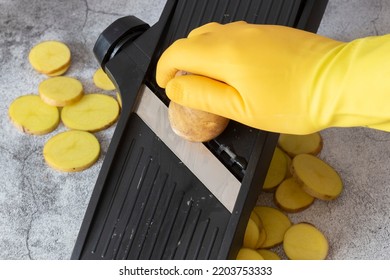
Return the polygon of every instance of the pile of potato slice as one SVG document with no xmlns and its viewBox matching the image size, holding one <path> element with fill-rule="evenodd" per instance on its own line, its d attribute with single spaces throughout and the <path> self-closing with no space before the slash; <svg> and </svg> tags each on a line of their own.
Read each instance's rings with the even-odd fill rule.
<svg viewBox="0 0 390 280">
<path fill-rule="evenodd" d="M 327 163 L 317 157 L 323 146 L 323 140 L 319 132 L 301 136 L 284 134 L 280 135 L 263 187 L 263 191 L 273 193 L 275 207 L 263 206 L 256 206 L 253 210 L 247 225 L 242 247 L 238 254 L 236 259 L 257 259 L 276 260 L 281 258 L 278 254 L 270 249 L 281 244 L 288 259 L 297 260 L 320 260 L 327 258 L 329 247 L 327 239 L 322 232 L 310 223 L 304 222 L 293 224 L 286 213 L 296 213 L 309 208 L 316 199 L 329 201 L 337 198 L 341 193 L 343 189 L 342 181 L 338 173 Z"/>
<path fill-rule="evenodd" d="M 107 128 L 116 122 L 120 112 L 120 105 L 116 99 L 105 93 L 91 93 L 85 94 L 82 83 L 77 78 L 63 76 L 71 65 L 71 52 L 68 46 L 62 42 L 56 41 L 44 41 L 34 46 L 29 52 L 28 59 L 32 67 L 39 73 L 48 76 L 38 85 L 38 94 L 30 94 L 18 97 L 9 105 L 9 117 L 15 126 L 25 133 L 35 135 L 43 135 L 52 132 L 57 128 L 61 121 L 70 130 L 56 134 L 48 140 L 43 148 L 43 156 L 48 165 L 60 171 L 71 172 L 84 170 L 94 164 L 100 156 L 100 144 L 93 132 L 100 131 Z M 101 90 L 114 90 L 115 86 L 100 67 L 93 75 L 94 84 Z"/>
</svg>

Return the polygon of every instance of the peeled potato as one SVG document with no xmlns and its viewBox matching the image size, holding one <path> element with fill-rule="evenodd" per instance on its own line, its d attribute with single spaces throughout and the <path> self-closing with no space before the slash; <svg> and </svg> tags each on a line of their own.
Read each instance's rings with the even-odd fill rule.
<svg viewBox="0 0 390 280">
<path fill-rule="evenodd" d="M 282 150 L 277 147 L 276 147 L 269 167 L 263 186 L 263 190 L 266 191 L 274 191 L 277 186 L 283 181 L 287 173 L 287 163 L 288 165 L 287 159 L 285 154 Z"/>
<path fill-rule="evenodd" d="M 103 70 L 102 68 L 98 68 L 100 69 L 96 70 L 93 76 L 93 80 L 95 85 L 99 88 L 105 90 L 114 90 L 115 88 L 115 86 L 108 76 Z"/>
<path fill-rule="evenodd" d="M 222 133 L 229 123 L 229 119 L 213 114 L 199 110 L 194 109 L 183 106 L 178 104 L 174 102 L 170 102 L 168 110 L 168 115 L 172 130 L 178 135 L 185 139 L 189 141 L 196 142 L 205 142 L 210 140 L 216 137 Z"/>
<path fill-rule="evenodd" d="M 14 125 L 22 131 L 29 134 L 40 135 L 48 133 L 54 130 L 58 125 L 60 120 L 59 111 L 57 107 L 51 106 L 42 101 L 38 95 L 26 95 L 18 98 L 14 100 L 11 104 L 9 108 L 9 116 Z"/>
<path fill-rule="evenodd" d="M 326 258 L 328 253 L 329 247 L 328 242 L 324 235 L 317 228 L 310 224 L 306 223 L 300 223 L 292 226 L 287 230 L 284 236 L 283 248 L 288 258 L 292 260 L 322 260 Z"/>
<path fill-rule="evenodd" d="M 270 248 L 277 245 L 282 243 L 284 235 L 287 229 L 291 226 L 291 222 L 287 216 L 278 209 L 266 206 L 257 206 L 253 209 L 259 216 L 263 224 L 264 228 L 266 232 L 266 239 L 260 247 L 261 248 Z"/>
<path fill-rule="evenodd" d="M 248 248 L 241 248 L 238 253 L 236 259 L 237 260 L 264 260 L 264 259 L 256 250 Z"/>
<path fill-rule="evenodd" d="M 61 76 L 47 79 L 43 81 L 39 84 L 38 91 L 40 96 L 44 102 L 50 105 L 55 106 L 62 107 L 74 103 L 78 101 L 82 98 L 83 94 L 83 87 L 80 81 L 74 78 Z"/>
<path fill-rule="evenodd" d="M 98 159 L 100 152 L 100 144 L 94 135 L 88 132 L 72 130 L 57 134 L 47 141 L 44 147 L 43 152 L 44 158 L 48 165 L 58 170 L 68 172 L 74 172 L 83 170 L 94 164 Z"/>
<path fill-rule="evenodd" d="M 99 131 L 108 127 L 116 121 L 119 115 L 119 106 L 117 101 L 113 97 L 103 94 L 87 94 L 83 96 L 81 100 L 73 104 L 63 107 L 61 114 L 61 118 L 65 126 L 71 129 L 93 132 Z"/>
<path fill-rule="evenodd" d="M 336 171 L 330 166 L 326 163 L 320 159 L 312 155 L 306 154 L 301 154 L 294 157 L 292 164 L 292 169 L 294 176 L 298 181 L 301 185 L 303 190 L 313 197 L 323 200 L 332 200 L 336 198 L 341 194 L 343 187 L 342 181 L 340 177 Z"/>
<path fill-rule="evenodd" d="M 64 69 L 65 68 L 70 65 L 71 58 L 71 54 L 70 50 L 67 45 L 61 42 L 57 41 L 45 41 L 36 45 L 30 50 L 28 58 L 30 63 L 35 70 L 41 73 L 49 75 L 53 75 L 57 73 L 63 73 Z"/>
<path fill-rule="evenodd" d="M 275 192 L 274 197 L 275 202 L 277 206 L 287 212 L 298 212 L 303 210 L 309 207 L 313 203 L 315 199 L 307 193 L 302 189 L 300 184 L 293 178 L 290 178 L 285 180 L 280 184 Z"/>
<path fill-rule="evenodd" d="M 321 136 L 318 132 L 310 134 L 304 135 L 298 135 L 282 134 L 279 136 L 278 143 L 279 147 L 287 153 L 291 158 L 299 154 L 308 154 L 317 155 L 322 149 L 323 145 L 323 141 Z"/>
</svg>

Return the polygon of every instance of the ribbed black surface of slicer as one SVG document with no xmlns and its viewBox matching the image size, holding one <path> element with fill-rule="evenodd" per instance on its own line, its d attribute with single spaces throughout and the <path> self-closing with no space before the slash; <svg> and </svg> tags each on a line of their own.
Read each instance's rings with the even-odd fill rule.
<svg viewBox="0 0 390 280">
<path fill-rule="evenodd" d="M 290 26 L 294 26 L 297 20 L 297 15 L 301 7 L 302 1 L 290 0 L 196 0 L 179 0 L 170 28 L 162 49 L 164 49 L 176 40 L 180 38 L 186 37 L 191 30 L 206 23 L 216 21 L 214 22 L 226 23 L 240 20 L 244 20 L 250 23 L 256 23 L 277 24 Z"/>
<path fill-rule="evenodd" d="M 128 126 L 121 140 L 129 145 L 117 155 L 112 171 L 106 181 L 106 185 L 111 187 L 104 189 L 99 206 L 95 213 L 95 219 L 90 228 L 91 233 L 84 247 L 82 258 L 94 259 L 208 259 L 216 256 L 229 215 L 227 211 L 209 191 L 203 186 L 168 148 L 154 134 L 142 121 L 137 115 L 132 114 L 128 122 Z"/>
</svg>

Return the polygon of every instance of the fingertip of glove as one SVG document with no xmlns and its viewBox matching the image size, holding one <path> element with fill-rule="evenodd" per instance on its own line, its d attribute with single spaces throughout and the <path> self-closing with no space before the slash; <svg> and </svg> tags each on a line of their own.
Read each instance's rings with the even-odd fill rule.
<svg viewBox="0 0 390 280">
<path fill-rule="evenodd" d="M 167 95 L 170 100 L 175 101 L 175 102 L 180 104 L 182 103 L 183 95 L 184 90 L 182 85 L 178 80 L 178 78 L 174 78 L 167 82 L 165 90 Z"/>
<path fill-rule="evenodd" d="M 221 26 L 221 24 L 216 22 L 209 22 L 211 23 L 207 23 L 199 27 L 194 29 L 189 33 L 187 37 L 190 38 L 196 36 L 213 31 Z"/>
<path fill-rule="evenodd" d="M 156 75 L 156 81 L 158 86 L 162 88 L 166 88 L 170 80 L 174 77 L 176 72 L 174 71 L 173 70 L 171 74 L 170 72 L 172 71 L 166 72 L 159 71 L 157 68 Z"/>
<path fill-rule="evenodd" d="M 166 88 L 168 82 L 174 78 L 178 70 L 174 68 L 165 61 L 167 61 L 164 57 L 164 53 L 158 62 L 156 68 L 156 81 L 158 85 L 162 88 Z"/>
<path fill-rule="evenodd" d="M 232 26 L 241 26 L 247 24 L 247 22 L 242 20 L 241 21 L 237 21 L 225 24 L 223 24 L 216 22 L 210 22 L 203 25 L 199 27 L 194 29 L 189 33 L 187 37 L 189 38 L 207 33 L 212 32 L 218 31 L 219 30 L 225 26 L 229 25 Z"/>
<path fill-rule="evenodd" d="M 174 78 L 178 70 L 176 67 L 180 66 L 181 62 L 180 58 L 181 58 L 182 54 L 181 47 L 185 39 L 180 39 L 176 41 L 163 52 L 157 63 L 156 70 L 156 82 L 160 87 L 165 88 L 167 84 L 170 80 Z"/>
</svg>

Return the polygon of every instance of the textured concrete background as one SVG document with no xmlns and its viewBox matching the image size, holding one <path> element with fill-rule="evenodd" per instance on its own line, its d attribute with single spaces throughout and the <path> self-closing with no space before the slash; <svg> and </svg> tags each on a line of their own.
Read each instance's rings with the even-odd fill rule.
<svg viewBox="0 0 390 280">
<path fill-rule="evenodd" d="M 75 77 L 82 81 L 86 92 L 98 92 L 92 81 L 92 75 L 98 66 L 92 54 L 93 43 L 104 28 L 119 17 L 132 14 L 151 24 L 156 22 L 165 2 L 164 0 L 108 0 L 104 1 L 82 0 L 0 0 L 0 211 L 0 259 L 69 259 L 97 176 L 115 126 L 96 134 L 102 146 L 102 154 L 97 164 L 83 172 L 71 174 L 57 172 L 46 166 L 42 156 L 42 147 L 51 136 L 66 129 L 62 125 L 54 132 L 44 136 L 31 136 L 23 134 L 14 128 L 7 116 L 9 104 L 18 96 L 30 93 L 37 93 L 37 85 L 47 77 L 34 72 L 26 59 L 32 46 L 41 41 L 52 39 L 66 42 L 72 50 L 72 64 L 66 75 Z M 329 259 L 390 259 L 390 134 L 361 128 L 331 129 L 322 132 L 326 144 L 320 156 L 340 172 L 346 187 L 340 198 L 331 202 L 316 201 L 312 207 L 299 214 L 288 215 L 294 222 L 305 221 L 313 223 L 321 229 L 329 239 L 330 249 Z M 359 37 L 390 32 L 390 1 L 330 0 L 318 33 L 340 40 L 351 40 Z M 271 204 L 271 195 L 265 194 L 259 200 L 259 204 Z"/>
</svg>

